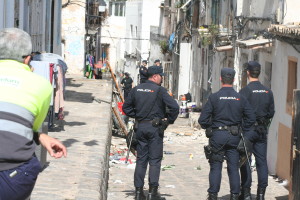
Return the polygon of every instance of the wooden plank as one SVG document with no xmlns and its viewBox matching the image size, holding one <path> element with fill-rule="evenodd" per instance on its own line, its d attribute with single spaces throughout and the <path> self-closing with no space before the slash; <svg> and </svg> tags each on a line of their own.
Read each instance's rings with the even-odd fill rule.
<svg viewBox="0 0 300 200">
<path fill-rule="evenodd" d="M 108 61 L 106 62 L 109 69 L 111 73 L 111 77 L 113 78 L 116 88 L 119 93 L 119 95 L 121 99 L 122 102 L 124 102 L 124 99 L 119 86 L 115 76 L 114 72 L 113 72 L 109 62 Z"/>
<path fill-rule="evenodd" d="M 288 127 L 281 123 L 279 123 L 278 132 L 278 139 L 277 158 L 276 169 L 276 173 L 281 179 L 285 179 L 288 180 L 289 183 L 291 183 L 291 177 L 290 172 L 291 166 L 290 162 L 291 156 L 291 141 L 292 135 L 291 128 Z"/>
<path fill-rule="evenodd" d="M 119 123 L 121 128 L 122 128 L 123 131 L 126 136 L 128 135 L 128 132 L 125 124 L 120 115 L 119 111 L 118 111 L 116 106 L 114 107 L 112 107 L 113 112 L 117 119 Z"/>
</svg>

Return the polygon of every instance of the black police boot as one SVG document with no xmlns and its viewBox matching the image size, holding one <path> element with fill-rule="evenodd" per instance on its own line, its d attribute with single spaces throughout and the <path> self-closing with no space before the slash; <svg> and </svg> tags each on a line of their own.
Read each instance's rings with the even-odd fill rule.
<svg viewBox="0 0 300 200">
<path fill-rule="evenodd" d="M 251 189 L 252 188 L 242 188 L 241 193 L 240 197 L 239 195 L 239 200 L 252 200 L 251 195 L 251 191 L 250 193 Z"/>
<path fill-rule="evenodd" d="M 146 197 L 143 191 L 143 187 L 137 187 L 135 193 L 135 200 L 146 200 Z"/>
<path fill-rule="evenodd" d="M 230 198 L 230 200 L 239 200 L 239 194 L 235 194 L 231 193 Z"/>
<path fill-rule="evenodd" d="M 149 189 L 149 193 L 147 197 L 147 200 L 167 200 L 163 197 L 161 197 L 160 193 L 158 191 L 158 186 L 150 186 Z"/>
<path fill-rule="evenodd" d="M 218 194 L 216 193 L 208 193 L 208 195 L 207 200 L 217 200 L 218 196 Z"/>
<path fill-rule="evenodd" d="M 258 188 L 257 191 L 257 195 L 256 200 L 265 200 L 265 194 L 266 188 Z"/>
</svg>

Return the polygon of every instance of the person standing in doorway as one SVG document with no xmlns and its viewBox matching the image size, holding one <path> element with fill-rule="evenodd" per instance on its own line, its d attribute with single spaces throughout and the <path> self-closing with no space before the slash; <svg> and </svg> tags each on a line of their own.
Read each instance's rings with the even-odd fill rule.
<svg viewBox="0 0 300 200">
<path fill-rule="evenodd" d="M 148 78 L 147 70 L 148 72 L 147 64 L 147 60 L 143 60 L 139 70 L 140 80 L 140 84 L 143 83 L 145 83 Z"/>
<path fill-rule="evenodd" d="M 57 140 L 43 133 L 37 133 L 44 120 L 48 112 L 52 91 L 52 87 L 48 81 L 42 77 L 31 72 L 29 64 L 31 58 L 32 46 L 31 39 L 29 34 L 20 29 L 14 28 L 0 29 L 0 126 L 0 200 L 23 200 L 30 196 L 41 168 L 40 163 L 35 155 L 36 144 L 40 144 L 44 146 L 52 157 L 57 158 L 66 157 L 67 153 L 65 146 Z"/>
<path fill-rule="evenodd" d="M 135 200 L 142 200 L 146 199 L 143 190 L 144 184 L 144 180 L 148 164 L 149 164 L 149 192 L 147 200 L 165 200 L 165 198 L 160 195 L 158 191 L 161 163 L 163 155 L 163 143 L 164 131 L 169 124 L 173 124 L 179 113 L 179 107 L 176 101 L 170 96 L 165 88 L 160 86 L 162 82 L 162 76 L 164 76 L 163 69 L 157 66 L 151 66 L 148 70 L 148 80 L 144 83 L 139 85 L 132 89 L 128 97 L 125 101 L 123 106 L 123 110 L 126 115 L 136 119 L 136 137 L 138 141 L 137 148 L 137 158 L 134 176 L 134 183 L 136 190 Z M 167 114 L 166 108 L 170 109 Z"/>
<path fill-rule="evenodd" d="M 123 86 L 124 94 L 124 98 L 126 99 L 128 95 L 132 88 L 132 85 L 133 81 L 128 72 L 126 72 L 124 73 L 125 77 L 122 79 L 121 84 Z"/>
<path fill-rule="evenodd" d="M 244 131 L 250 128 L 255 123 L 255 116 L 251 106 L 248 102 L 242 95 L 237 93 L 233 88 L 233 84 L 235 72 L 232 68 L 223 68 L 221 71 L 221 76 L 222 88 L 217 92 L 210 95 L 207 102 L 204 106 L 198 121 L 202 128 L 206 130 L 206 135 L 209 139 L 209 145 L 205 146 L 205 153 L 210 165 L 209 181 L 208 200 L 217 200 L 221 182 L 222 165 L 225 157 L 227 161 L 227 168 L 230 186 L 230 200 L 238 200 L 240 189 L 239 160 L 239 152 L 237 151 L 237 147 L 240 141 L 240 130 Z"/>
<path fill-rule="evenodd" d="M 265 200 L 265 192 L 268 185 L 268 178 L 267 153 L 267 140 L 268 128 L 272 118 L 273 118 L 275 112 L 274 99 L 272 91 L 264 86 L 259 82 L 259 77 L 261 70 L 261 66 L 258 62 L 254 61 L 249 61 L 246 65 L 247 75 L 248 81 L 249 79 L 249 84 L 240 91 L 240 94 L 244 96 L 248 100 L 252 107 L 255 113 L 256 121 L 254 127 L 249 131 L 244 134 L 244 135 L 249 141 L 253 143 L 253 152 L 256 162 L 256 166 L 258 178 L 257 200 Z M 241 168 L 241 187 L 242 189 L 240 197 L 241 200 L 251 200 L 251 186 L 252 178 L 250 166 L 246 162 Z"/>
</svg>

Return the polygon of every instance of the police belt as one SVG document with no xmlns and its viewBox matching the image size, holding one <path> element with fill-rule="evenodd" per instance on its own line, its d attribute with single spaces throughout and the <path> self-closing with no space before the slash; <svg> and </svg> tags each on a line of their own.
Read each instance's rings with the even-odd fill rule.
<svg viewBox="0 0 300 200">
<path fill-rule="evenodd" d="M 140 120 L 142 121 L 137 120 L 137 121 L 139 124 L 144 123 L 152 123 L 152 120 Z"/>
<path fill-rule="evenodd" d="M 221 130 L 225 130 L 230 131 L 230 127 L 232 126 L 219 126 L 221 127 L 212 128 L 213 131 Z"/>
<path fill-rule="evenodd" d="M 224 131 L 224 130 L 228 131 L 231 135 L 236 136 L 240 134 L 240 129 L 239 125 L 233 125 L 231 126 L 222 126 L 214 128 L 211 129 L 214 131 Z"/>
</svg>

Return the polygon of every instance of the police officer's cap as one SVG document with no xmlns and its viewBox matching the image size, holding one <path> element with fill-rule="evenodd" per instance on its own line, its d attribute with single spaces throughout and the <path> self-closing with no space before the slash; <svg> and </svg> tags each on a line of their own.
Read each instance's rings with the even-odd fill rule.
<svg viewBox="0 0 300 200">
<path fill-rule="evenodd" d="M 163 68 L 160 66 L 151 66 L 148 68 L 148 72 L 147 72 L 149 76 L 151 76 L 155 74 L 160 74 L 158 75 L 164 76 L 167 74 L 163 73 Z"/>
<path fill-rule="evenodd" d="M 129 76 L 129 73 L 127 72 L 123 73 L 126 75 L 124 76 Z"/>
<path fill-rule="evenodd" d="M 234 78 L 235 74 L 235 70 L 231 68 L 222 68 L 221 71 L 221 77 L 232 78 Z"/>
<path fill-rule="evenodd" d="M 261 66 L 258 62 L 254 61 L 249 61 L 247 64 L 247 70 L 252 71 L 260 71 L 261 70 Z"/>
<path fill-rule="evenodd" d="M 147 64 L 147 60 L 143 60 L 142 62 Z"/>
<path fill-rule="evenodd" d="M 155 63 L 159 62 L 160 64 L 160 60 L 158 59 L 157 59 L 153 62 Z"/>
</svg>

